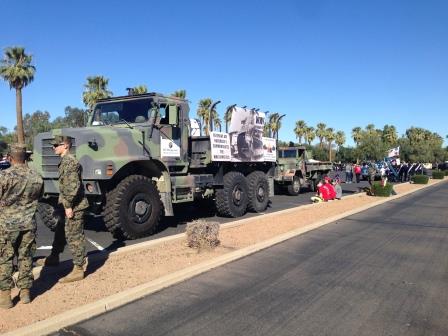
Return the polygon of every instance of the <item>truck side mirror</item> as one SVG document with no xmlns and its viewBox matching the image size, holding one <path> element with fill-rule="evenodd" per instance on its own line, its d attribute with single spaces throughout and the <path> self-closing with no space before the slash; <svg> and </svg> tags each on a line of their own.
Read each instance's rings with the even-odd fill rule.
<svg viewBox="0 0 448 336">
<path fill-rule="evenodd" d="M 169 120 L 169 124 L 172 125 L 177 125 L 178 123 L 178 106 L 176 105 L 169 105 L 168 110 Z"/>
<path fill-rule="evenodd" d="M 93 121 L 92 118 L 93 120 L 93 110 L 89 109 L 89 111 L 88 109 L 84 115 L 83 113 L 83 117 L 84 125 L 91 125 Z"/>
</svg>

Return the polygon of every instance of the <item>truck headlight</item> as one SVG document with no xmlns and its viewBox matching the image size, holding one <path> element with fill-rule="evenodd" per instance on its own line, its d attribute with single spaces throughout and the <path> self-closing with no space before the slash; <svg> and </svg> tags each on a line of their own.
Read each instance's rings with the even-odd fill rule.
<svg viewBox="0 0 448 336">
<path fill-rule="evenodd" d="M 98 168 L 99 169 L 95 169 L 94 171 L 94 175 L 102 175 L 102 170 Z"/>
</svg>

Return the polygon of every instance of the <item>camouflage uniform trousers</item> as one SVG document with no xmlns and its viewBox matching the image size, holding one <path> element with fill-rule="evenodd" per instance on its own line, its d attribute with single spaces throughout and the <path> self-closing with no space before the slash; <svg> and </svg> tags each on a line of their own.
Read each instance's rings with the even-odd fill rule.
<svg viewBox="0 0 448 336">
<path fill-rule="evenodd" d="M 59 254 L 63 252 L 66 244 L 68 243 L 69 248 L 72 254 L 73 260 L 73 264 L 77 266 L 84 266 L 86 259 L 85 236 L 83 231 L 85 216 L 85 211 L 74 212 L 73 218 L 65 218 L 65 222 L 60 222 L 56 228 L 52 249 L 52 254 Z"/>
<path fill-rule="evenodd" d="M 19 273 L 17 282 L 17 286 L 21 289 L 27 289 L 31 288 L 34 279 L 32 273 L 33 263 L 32 259 L 36 251 L 35 232 L 34 230 L 19 231 L 6 231 L 0 230 L 0 290 L 8 290 L 14 288 L 14 283 L 12 278 L 13 272 L 13 259 L 16 254 L 18 257 L 18 269 Z"/>
</svg>

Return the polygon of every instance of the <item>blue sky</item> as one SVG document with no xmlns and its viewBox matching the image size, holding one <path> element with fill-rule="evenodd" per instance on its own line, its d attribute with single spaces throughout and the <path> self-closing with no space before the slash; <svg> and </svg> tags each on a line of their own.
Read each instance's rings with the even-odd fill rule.
<svg viewBox="0 0 448 336">
<path fill-rule="evenodd" d="M 348 145 L 352 145 L 351 128 L 373 123 L 378 129 L 389 123 L 396 126 L 400 135 L 411 126 L 426 128 L 445 137 L 448 133 L 448 1 L 439 0 L 389 0 L 237 1 L 172 1 L 88 1 L 84 0 L 48 1 L 25 1 L 3 0 L 0 48 L 19 45 L 32 55 L 36 69 L 35 79 L 24 91 L 24 114 L 40 110 L 50 112 L 52 118 L 63 114 L 65 106 L 84 107 L 81 96 L 87 76 L 102 75 L 109 78 L 110 89 L 116 95 L 124 95 L 126 87 L 146 84 L 149 90 L 168 94 L 179 89 L 186 89 L 195 116 L 198 100 L 207 97 L 222 101 L 217 110 L 222 115 L 226 106 L 236 103 L 286 115 L 278 138 L 284 140 L 296 140 L 293 131 L 295 121 L 302 119 L 312 126 L 320 122 L 346 133 Z M 15 126 L 15 94 L 4 81 L 0 81 L 0 124 L 11 129 Z"/>
</svg>

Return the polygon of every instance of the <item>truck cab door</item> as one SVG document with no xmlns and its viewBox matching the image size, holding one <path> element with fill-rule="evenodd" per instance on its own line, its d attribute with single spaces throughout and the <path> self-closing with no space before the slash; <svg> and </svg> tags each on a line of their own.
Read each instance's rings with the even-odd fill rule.
<svg viewBox="0 0 448 336">
<path fill-rule="evenodd" d="M 160 121 L 159 119 L 160 138 L 161 158 L 167 165 L 171 173 L 182 173 L 186 172 L 188 164 L 187 157 L 188 139 L 183 139 L 183 130 L 185 127 L 182 122 L 182 112 L 180 106 L 172 104 L 168 105 L 161 105 L 159 108 Z"/>
</svg>

